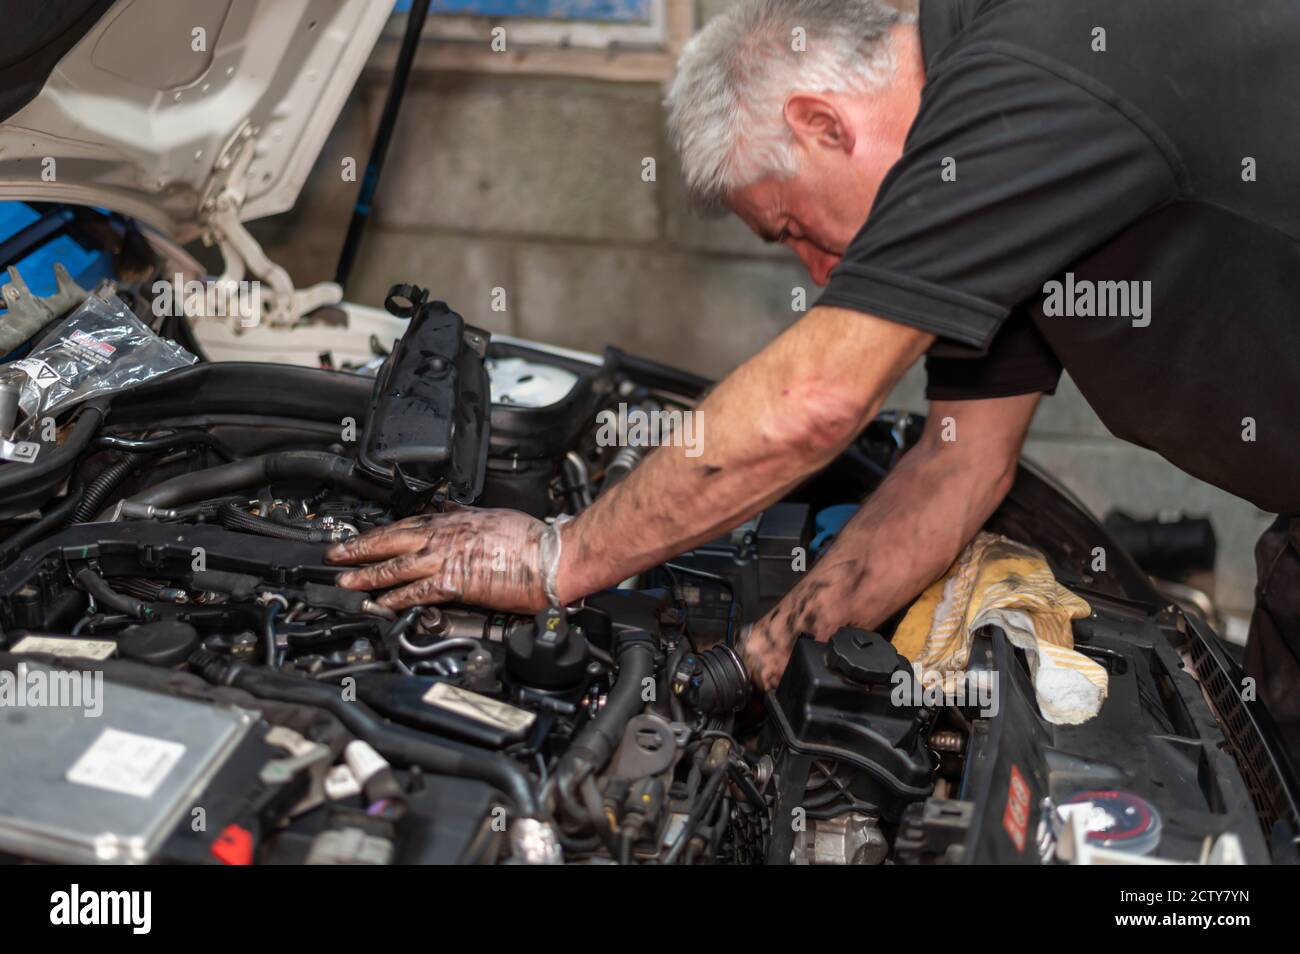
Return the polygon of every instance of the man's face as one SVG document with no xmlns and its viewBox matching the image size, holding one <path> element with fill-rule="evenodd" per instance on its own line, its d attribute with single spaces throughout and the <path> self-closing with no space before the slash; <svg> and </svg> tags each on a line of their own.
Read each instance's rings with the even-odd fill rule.
<svg viewBox="0 0 1300 954">
<path fill-rule="evenodd" d="M 816 285 L 824 285 L 867 218 L 883 176 L 862 168 L 849 157 L 841 158 L 805 154 L 800 171 L 791 179 L 780 181 L 769 179 L 733 193 L 728 197 L 728 205 L 753 231 L 766 241 L 783 244 L 798 254 Z"/>
<path fill-rule="evenodd" d="M 799 171 L 787 181 L 768 179 L 728 194 L 725 203 L 763 239 L 787 245 L 800 257 L 816 284 L 824 285 L 867 219 L 883 179 L 902 154 L 907 134 L 919 108 L 924 72 L 919 37 L 913 25 L 897 27 L 891 41 L 897 64 L 893 79 L 881 89 L 855 94 L 794 92 L 784 104 L 783 118 L 794 140 Z"/>
</svg>

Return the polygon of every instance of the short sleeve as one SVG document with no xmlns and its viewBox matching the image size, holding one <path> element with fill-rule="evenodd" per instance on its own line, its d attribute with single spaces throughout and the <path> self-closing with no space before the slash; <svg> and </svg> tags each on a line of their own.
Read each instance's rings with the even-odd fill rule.
<svg viewBox="0 0 1300 954">
<path fill-rule="evenodd" d="M 950 357 L 951 353 L 961 349 L 945 349 L 937 345 L 926 358 L 927 383 L 926 398 L 932 401 L 953 401 L 1008 397 L 1032 393 L 1054 394 L 1062 372 L 1062 365 L 1024 307 L 1017 307 L 999 329 L 986 355 L 982 357 Z"/>
<path fill-rule="evenodd" d="M 1009 53 L 970 50 L 944 61 L 923 89 L 921 106 L 900 159 L 884 179 L 868 219 L 832 275 L 819 304 L 850 308 L 916 327 L 952 342 L 986 352 L 1012 308 L 1042 293 L 1043 284 L 1143 216 L 1179 194 L 1179 164 L 1163 137 L 1129 109 L 1107 100 L 1105 89 L 1086 88 L 1040 64 Z"/>
</svg>

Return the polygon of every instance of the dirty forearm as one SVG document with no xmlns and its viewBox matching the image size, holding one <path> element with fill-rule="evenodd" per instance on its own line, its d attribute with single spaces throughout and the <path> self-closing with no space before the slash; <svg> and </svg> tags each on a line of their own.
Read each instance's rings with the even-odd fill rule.
<svg viewBox="0 0 1300 954">
<path fill-rule="evenodd" d="M 818 308 L 722 382 L 697 409 L 697 433 L 702 434 L 699 456 L 687 457 L 684 447 L 660 447 L 637 470 L 565 528 L 557 590 L 567 602 L 616 582 L 728 530 L 778 499 L 802 479 L 831 462 L 868 420 L 899 376 L 928 347 L 930 336 L 854 312 Z"/>
<path fill-rule="evenodd" d="M 997 504 L 985 487 L 970 483 L 969 476 L 946 464 L 941 454 L 922 456 L 911 453 L 842 530 L 835 544 L 772 612 L 772 636 L 791 638 L 803 632 L 825 639 L 845 624 L 874 629 L 945 571 Z"/>
<path fill-rule="evenodd" d="M 1025 430 L 1038 400 L 1038 394 L 988 402 L 968 402 L 955 423 L 965 441 L 945 442 L 940 431 L 952 405 L 933 411 L 923 441 L 907 455 L 843 528 L 833 546 L 771 613 L 762 629 L 769 638 L 787 641 L 804 632 L 825 639 L 846 624 L 872 630 L 909 602 L 946 569 L 994 511 L 1010 488 Z"/>
</svg>

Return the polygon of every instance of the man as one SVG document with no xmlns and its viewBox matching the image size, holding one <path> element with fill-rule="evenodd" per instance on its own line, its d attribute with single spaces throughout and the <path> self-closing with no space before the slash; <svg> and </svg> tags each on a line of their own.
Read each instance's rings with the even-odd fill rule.
<svg viewBox="0 0 1300 954">
<path fill-rule="evenodd" d="M 747 0 L 715 19 L 686 47 L 668 101 L 671 129 L 693 197 L 731 209 L 762 237 L 791 247 L 826 291 L 808 315 L 718 385 L 699 408 L 708 426 L 701 456 L 666 447 L 570 524 L 551 529 L 519 513 L 470 511 L 416 518 L 332 551 L 337 562 L 381 562 L 343 575 L 343 585 L 369 589 L 405 584 L 382 598 L 391 607 L 458 599 L 507 609 L 537 610 L 549 596 L 567 603 L 719 535 L 773 502 L 845 449 L 909 365 L 926 355 L 931 410 L 927 432 L 784 601 L 752 629 L 743 654 L 760 687 L 776 684 L 799 632 L 826 638 L 842 625 L 877 626 L 942 573 L 1008 492 L 1029 420 L 1065 367 L 1113 433 L 1159 452 L 1194 475 L 1279 514 L 1300 513 L 1300 443 L 1290 422 L 1300 405 L 1300 117 L 1300 8 L 1291 0 L 1231 4 L 1216 0 L 923 0 L 915 20 L 878 0 Z M 1248 657 L 1263 696 L 1297 739 L 1300 627 L 1300 532 L 1282 517 L 1260 544 L 1261 588 Z"/>
</svg>

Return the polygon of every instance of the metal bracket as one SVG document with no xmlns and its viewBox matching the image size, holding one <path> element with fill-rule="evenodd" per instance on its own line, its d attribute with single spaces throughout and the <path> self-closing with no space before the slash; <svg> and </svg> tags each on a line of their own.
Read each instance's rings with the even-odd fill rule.
<svg viewBox="0 0 1300 954">
<path fill-rule="evenodd" d="M 88 293 L 74 281 L 62 263 L 56 262 L 54 268 L 57 291 L 43 299 L 32 294 L 19 270 L 12 266 L 8 269 L 10 281 L 4 288 L 3 297 L 7 311 L 0 325 L 0 355 L 6 354 L 20 346 L 50 322 L 86 299 Z"/>
<path fill-rule="evenodd" d="M 271 260 L 240 219 L 240 211 L 247 194 L 247 174 L 255 153 L 257 128 L 246 120 L 223 148 L 199 202 L 199 218 L 204 230 L 204 243 L 218 246 L 223 258 L 224 270 L 220 277 L 206 285 L 202 302 L 184 295 L 186 314 L 192 317 L 220 316 L 237 319 L 239 327 L 255 327 L 265 322 L 273 327 L 290 328 L 305 315 L 320 307 L 342 302 L 342 288 L 334 282 L 322 282 L 303 289 L 296 289 L 287 271 Z M 256 294 L 248 294 L 244 284 L 246 274 L 251 274 L 258 283 Z M 237 301 L 252 306 L 245 309 L 230 309 L 229 303 Z M 269 293 L 260 287 L 262 282 L 269 286 Z"/>
</svg>

